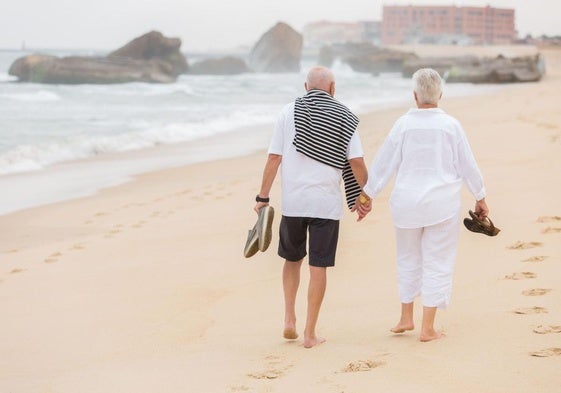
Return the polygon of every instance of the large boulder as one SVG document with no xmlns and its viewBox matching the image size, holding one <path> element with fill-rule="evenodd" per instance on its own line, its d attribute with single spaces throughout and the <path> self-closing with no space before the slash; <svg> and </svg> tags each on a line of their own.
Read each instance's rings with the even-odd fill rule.
<svg viewBox="0 0 561 393">
<path fill-rule="evenodd" d="M 369 43 L 346 43 L 344 44 L 334 44 L 321 49 L 319 55 L 319 63 L 324 65 L 329 66 L 337 59 L 349 65 L 355 71 L 369 73 L 376 75 L 382 72 L 401 72 L 402 67 L 404 62 L 409 59 L 413 59 L 417 57 L 415 54 L 388 49 L 381 48 Z"/>
<path fill-rule="evenodd" d="M 147 60 L 158 59 L 170 64 L 175 75 L 186 73 L 188 69 L 188 64 L 186 59 L 180 51 L 181 41 L 179 38 L 170 38 L 166 37 L 161 33 L 156 31 L 152 31 L 134 39 L 130 42 L 122 47 L 110 53 L 107 58 L 122 58 L 142 60 Z"/>
<path fill-rule="evenodd" d="M 42 55 L 30 55 L 16 60 L 9 69 L 9 74 L 16 76 L 23 82 L 28 82 L 52 84 L 105 84 L 135 82 L 164 83 L 174 82 L 176 78 L 173 73 L 171 65 L 156 59 L 145 61 L 124 58 L 118 59 L 110 59 L 103 57 L 67 57 L 61 58 Z"/>
<path fill-rule="evenodd" d="M 431 68 L 437 71 L 440 75 L 444 75 L 455 67 L 467 68 L 479 66 L 480 60 L 477 56 L 469 55 L 464 56 L 450 57 L 445 56 L 439 57 L 431 57 L 411 58 L 404 62 L 402 69 L 402 73 L 404 77 L 411 77 L 418 69 L 425 68 Z"/>
<path fill-rule="evenodd" d="M 540 81 L 545 72 L 545 65 L 543 57 L 539 54 L 535 55 L 509 58 L 502 56 L 498 56 L 494 58 L 478 58 L 471 56 L 452 58 L 425 58 L 409 62 L 404 65 L 403 76 L 411 76 L 417 69 L 430 67 L 436 69 L 448 83 L 507 83 L 530 82 Z"/>
<path fill-rule="evenodd" d="M 61 58 L 38 54 L 34 54 L 17 59 L 10 67 L 9 74 L 18 77 L 20 82 L 28 82 L 58 84 L 104 84 L 134 82 L 167 83 L 174 82 L 179 74 L 187 70 L 187 61 L 179 51 L 180 41 L 176 39 L 168 39 L 154 31 L 134 40 L 129 44 L 105 57 L 85 57 L 73 56 Z"/>
<path fill-rule="evenodd" d="M 200 61 L 191 65 L 189 69 L 189 74 L 200 74 L 223 75 L 230 75 L 246 73 L 251 71 L 243 59 L 231 56 L 224 57 L 213 59 L 208 59 Z"/>
<path fill-rule="evenodd" d="M 279 22 L 264 34 L 254 46 L 250 53 L 248 63 L 250 68 L 257 72 L 275 73 L 292 72 L 298 72 L 300 69 L 300 65 L 303 42 L 303 36 L 285 23 Z"/>
</svg>

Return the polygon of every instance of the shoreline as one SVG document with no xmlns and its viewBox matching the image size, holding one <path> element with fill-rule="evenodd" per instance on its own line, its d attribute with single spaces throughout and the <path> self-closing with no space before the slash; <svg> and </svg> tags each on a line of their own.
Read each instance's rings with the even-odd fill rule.
<svg viewBox="0 0 561 393">
<path fill-rule="evenodd" d="M 0 196 L 0 217 L 5 215 L 52 204 L 95 195 L 100 191 L 127 183 L 144 174 L 201 163 L 250 155 L 256 152 L 267 150 L 274 123 L 260 123 L 237 128 L 231 131 L 191 141 L 168 144 L 117 153 L 104 153 L 100 155 L 77 160 L 63 161 L 35 171 L 10 173 L 0 176 L 0 188 L 6 191 Z M 468 91 L 462 91 L 461 87 L 451 93 L 450 99 L 453 99 L 493 94 L 508 87 L 503 85 L 483 85 L 470 87 Z M 400 100 L 388 102 L 375 107 L 369 104 L 368 109 L 356 112 L 360 118 L 401 108 L 405 110 L 411 106 L 406 97 Z M 232 146 L 238 146 L 237 150 L 232 150 Z"/>
</svg>

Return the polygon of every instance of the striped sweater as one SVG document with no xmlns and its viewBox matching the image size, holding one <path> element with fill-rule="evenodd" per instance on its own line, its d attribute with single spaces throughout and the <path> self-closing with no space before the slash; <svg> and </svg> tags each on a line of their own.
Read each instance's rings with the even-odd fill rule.
<svg viewBox="0 0 561 393">
<path fill-rule="evenodd" d="M 345 187 L 346 201 L 349 208 L 353 207 L 361 189 L 352 172 L 351 166 L 347 158 L 347 148 L 359 122 L 358 118 L 345 106 L 336 100 L 329 93 L 319 90 L 310 90 L 305 96 L 296 99 L 294 114 L 296 133 L 293 143 L 297 151 L 322 163 L 342 170 L 342 175 Z"/>
</svg>

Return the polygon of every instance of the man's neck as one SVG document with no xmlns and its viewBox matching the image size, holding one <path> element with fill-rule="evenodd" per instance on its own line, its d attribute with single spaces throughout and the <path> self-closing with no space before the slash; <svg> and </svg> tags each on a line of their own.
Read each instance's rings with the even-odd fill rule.
<svg viewBox="0 0 561 393">
<path fill-rule="evenodd" d="M 434 104 L 419 104 L 416 106 L 420 109 L 429 109 L 438 108 L 438 105 Z"/>
</svg>

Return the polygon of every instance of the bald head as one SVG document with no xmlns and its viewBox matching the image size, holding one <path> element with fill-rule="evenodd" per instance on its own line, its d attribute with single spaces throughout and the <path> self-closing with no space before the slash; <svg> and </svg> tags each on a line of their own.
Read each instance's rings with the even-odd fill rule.
<svg viewBox="0 0 561 393">
<path fill-rule="evenodd" d="M 329 69 L 325 67 L 319 66 L 311 68 L 307 75 L 305 86 L 307 91 L 315 89 L 325 91 L 333 96 L 335 91 L 335 82 L 333 73 Z"/>
</svg>

